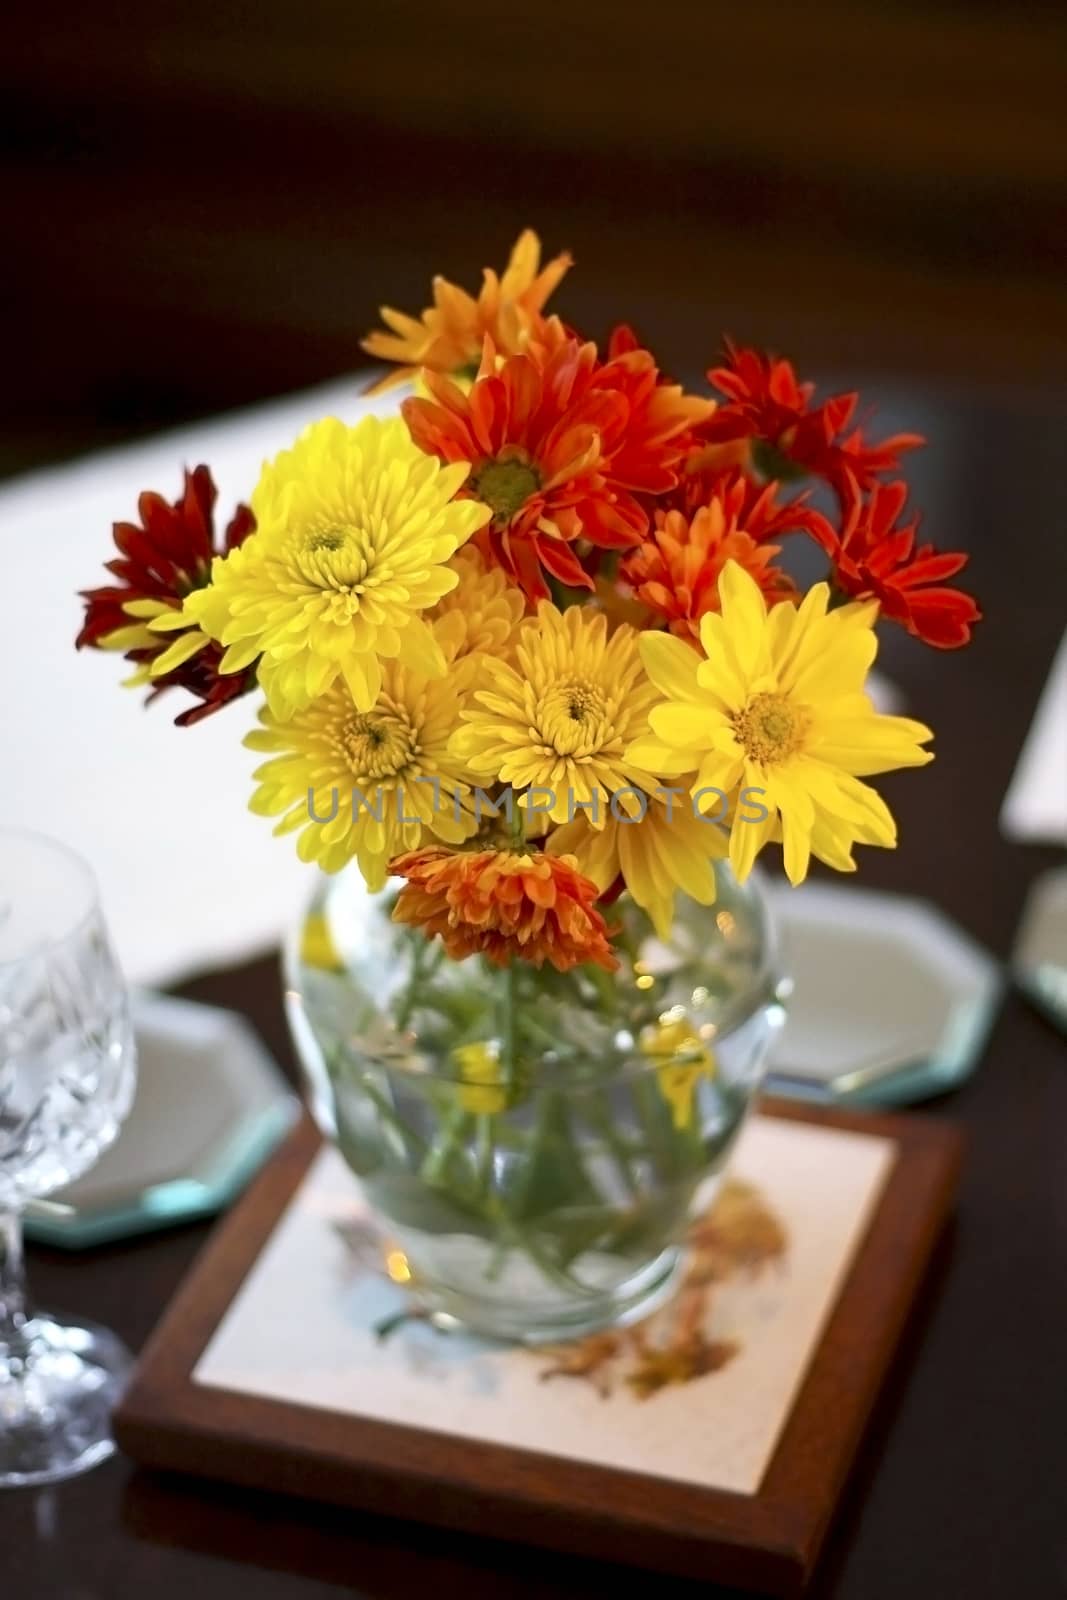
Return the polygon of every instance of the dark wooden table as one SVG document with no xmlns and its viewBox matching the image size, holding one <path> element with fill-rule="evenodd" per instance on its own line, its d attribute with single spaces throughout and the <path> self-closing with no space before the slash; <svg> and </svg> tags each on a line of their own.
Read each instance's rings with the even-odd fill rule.
<svg viewBox="0 0 1067 1600">
<path fill-rule="evenodd" d="M 1009 993 L 978 1074 L 959 1092 L 928 1109 L 961 1122 L 971 1138 L 958 1213 L 900 1355 L 811 1593 L 843 1600 L 1043 1599 L 1067 1593 L 1067 1041 Z M 999 834 L 996 813 L 1067 615 L 1067 407 L 1063 395 L 923 394 L 884 395 L 886 425 L 907 419 L 935 439 L 914 473 L 932 538 L 974 551 L 970 577 L 989 614 L 970 652 L 937 658 L 899 636 L 887 641 L 882 658 L 915 713 L 936 727 L 938 759 L 927 772 L 888 779 L 883 788 L 902 825 L 897 853 L 868 852 L 863 881 L 930 896 L 1003 959 L 1010 950 L 1027 885 L 1056 853 L 1010 845 Z M 615 1592 L 621 1573 L 493 1542 L 491 1528 L 477 1541 L 231 1491 L 153 1479 L 117 1459 L 86 1477 L 55 1489 L 0 1495 L 0 1594 L 13 1600 L 238 1600 L 309 1600 L 318 1595 L 574 1596 Z M 78 1257 L 31 1251 L 32 1282 L 40 1302 L 101 1319 L 139 1348 L 203 1241 L 205 1229 L 196 1227 Z M 238 1007 L 252 1017 L 278 1058 L 291 1066 L 275 965 L 268 960 L 191 983 L 185 993 Z M 656 1582 L 656 1593 L 695 1593 L 693 1586 Z"/>
</svg>

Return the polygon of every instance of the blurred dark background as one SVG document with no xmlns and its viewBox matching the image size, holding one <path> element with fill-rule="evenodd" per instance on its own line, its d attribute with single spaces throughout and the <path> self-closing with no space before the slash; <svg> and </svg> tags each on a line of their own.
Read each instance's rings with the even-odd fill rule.
<svg viewBox="0 0 1067 1600">
<path fill-rule="evenodd" d="M 791 353 L 806 374 L 903 376 L 1034 389 L 1061 385 L 1067 348 L 1067 8 L 930 0 L 821 0 L 728 7 L 701 0 L 635 5 L 606 0 L 515 9 L 491 0 L 301 0 L 301 4 L 61 0 L 8 15 L 0 42 L 0 162 L 5 376 L 0 391 L 0 473 L 352 370 L 380 300 L 417 312 L 435 269 L 473 288 L 485 263 L 501 266 L 521 224 L 536 226 L 549 253 L 568 246 L 578 261 L 559 304 L 594 334 L 625 314 L 680 374 L 706 366 L 723 328 Z"/>
</svg>

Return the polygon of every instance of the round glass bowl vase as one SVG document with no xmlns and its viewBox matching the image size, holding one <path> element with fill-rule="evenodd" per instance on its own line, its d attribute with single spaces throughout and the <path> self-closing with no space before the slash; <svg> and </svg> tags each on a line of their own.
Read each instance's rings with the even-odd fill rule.
<svg viewBox="0 0 1067 1600">
<path fill-rule="evenodd" d="M 371 897 L 353 871 L 322 881 L 285 954 L 288 1018 L 310 1084 L 312 1112 L 359 1179 L 394 1265 L 400 1251 L 413 1295 L 440 1325 L 459 1325 L 485 1336 L 536 1343 L 559 1341 L 645 1316 L 670 1294 L 676 1280 L 690 1216 L 710 1203 L 765 1068 L 769 1044 L 784 1015 L 772 933 L 757 883 L 740 886 L 720 864 L 716 904 L 705 908 L 679 895 L 670 940 L 660 940 L 642 911 L 624 897 L 610 909 L 620 967 L 612 974 L 586 964 L 564 974 L 518 961 L 502 969 L 477 956 L 454 962 L 437 941 L 390 921 L 395 889 Z"/>
</svg>

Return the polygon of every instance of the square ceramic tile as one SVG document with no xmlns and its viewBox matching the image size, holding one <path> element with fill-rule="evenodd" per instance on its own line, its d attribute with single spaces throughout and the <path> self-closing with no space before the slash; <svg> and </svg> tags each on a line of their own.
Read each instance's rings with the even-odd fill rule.
<svg viewBox="0 0 1067 1600">
<path fill-rule="evenodd" d="M 377 1333 L 410 1303 L 381 1267 L 385 1256 L 353 1177 L 336 1151 L 326 1147 L 316 1159 L 196 1367 L 196 1383 L 364 1418 L 412 1423 L 427 1429 L 754 1495 L 895 1158 L 896 1144 L 883 1137 L 754 1116 L 741 1136 L 726 1185 L 694 1232 L 689 1274 L 676 1300 L 640 1328 L 551 1350 L 496 1345 L 407 1320 L 382 1340 Z"/>
</svg>

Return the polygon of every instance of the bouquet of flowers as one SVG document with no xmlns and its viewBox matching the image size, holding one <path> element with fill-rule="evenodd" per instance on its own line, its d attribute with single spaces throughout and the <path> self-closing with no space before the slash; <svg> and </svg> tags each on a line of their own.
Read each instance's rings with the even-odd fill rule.
<svg viewBox="0 0 1067 1600">
<path fill-rule="evenodd" d="M 181 686 L 198 702 L 176 720 L 187 726 L 247 693 L 262 693 L 261 727 L 247 742 L 267 755 L 251 805 L 330 873 L 354 858 L 374 891 L 393 873 L 409 880 L 396 913 L 444 940 L 452 957 L 611 963 L 603 906 L 624 889 L 666 931 L 676 889 L 711 903 L 722 842 L 740 880 L 766 845 L 780 840 L 790 881 L 804 879 L 812 853 L 837 870 L 851 870 L 855 844 L 893 845 L 894 823 L 865 776 L 930 760 L 924 725 L 877 713 L 863 693 L 881 617 L 945 649 L 966 643 L 978 608 L 948 583 L 967 559 L 919 544 L 898 463 L 922 439 L 906 433 L 873 443 L 856 425 L 857 394 L 820 401 L 786 361 L 732 345 L 707 377 L 720 398 L 689 393 L 663 375 L 629 327 L 616 328 L 603 351 L 545 308 L 571 263 L 563 254 L 539 271 L 539 240 L 523 233 L 501 278 L 487 270 L 477 300 L 440 278 L 421 318 L 382 309 L 388 328 L 364 341 L 370 354 L 399 364 L 385 382 L 417 381 L 395 420 L 318 421 L 271 464 L 216 542 L 209 468 L 188 471 L 177 503 L 144 493 L 139 524 L 117 523 L 111 585 L 88 591 L 79 643 L 124 653 L 152 695 Z M 800 595 L 778 558 L 791 535 L 813 538 L 828 558 L 828 579 Z M 478 831 L 503 794 L 520 849 L 481 851 Z M 809 477 L 832 490 L 832 514 L 781 488 Z"/>
<path fill-rule="evenodd" d="M 780 847 L 788 880 L 801 883 L 813 858 L 851 872 L 856 845 L 894 846 L 895 822 L 867 777 L 932 760 L 923 723 L 877 712 L 864 689 L 883 621 L 941 649 L 965 645 L 979 609 L 951 583 L 967 558 L 920 543 L 899 464 L 922 440 L 912 433 L 872 440 L 854 392 L 819 399 L 786 360 L 728 342 L 700 394 L 671 379 L 628 326 L 616 327 L 602 347 L 547 309 L 572 262 L 563 253 L 542 267 L 538 237 L 522 233 L 501 276 L 487 269 L 476 298 L 438 277 L 431 306 L 416 317 L 387 308 L 364 348 L 392 368 L 374 387 L 408 386 L 391 415 L 315 421 L 263 471 L 219 537 L 213 523 L 215 488 L 206 465 L 188 472 L 178 501 L 142 494 L 137 523 L 116 523 L 110 584 L 88 591 L 79 643 L 125 654 L 150 697 L 180 687 L 194 698 L 176 721 L 187 727 L 249 693 L 262 702 L 247 744 L 264 756 L 249 805 L 330 875 L 354 861 L 371 892 L 387 891 L 392 922 L 403 930 L 409 983 L 398 1026 L 448 1015 L 446 1045 L 461 1078 L 461 1105 L 438 1103 L 428 1149 L 404 1156 L 473 1215 L 496 1203 L 492 1118 L 518 1098 L 523 1044 L 515 1026 L 544 1029 L 556 975 L 578 974 L 583 1000 L 654 1059 L 673 1132 L 691 1125 L 694 1083 L 711 1061 L 690 1010 L 676 1016 L 639 948 L 645 922 L 662 945 L 672 939 L 679 907 L 722 907 L 767 846 Z M 475 1001 L 464 1011 L 440 969 L 474 956 L 510 975 L 492 1027 Z M 826 578 L 801 593 L 782 558 L 795 539 L 814 541 L 826 558 Z M 653 992 L 616 1003 L 603 979 L 621 966 Z M 481 1128 L 481 1153 L 457 1168 L 463 1115 Z M 342 964 L 328 939 L 316 958 L 309 924 L 306 959 L 323 970 Z M 651 1139 L 613 1154 L 628 1175 Z"/>
</svg>

